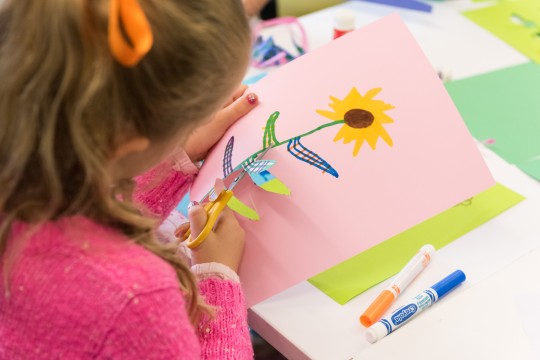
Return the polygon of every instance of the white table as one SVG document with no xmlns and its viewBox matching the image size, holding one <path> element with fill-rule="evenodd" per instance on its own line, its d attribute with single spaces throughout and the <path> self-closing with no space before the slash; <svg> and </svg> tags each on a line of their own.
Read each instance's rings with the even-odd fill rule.
<svg viewBox="0 0 540 360">
<path fill-rule="evenodd" d="M 438 251 L 428 270 L 421 274 L 421 281 L 414 281 L 400 300 L 405 300 L 458 268 L 467 273 L 467 281 L 459 288 L 395 333 L 372 345 L 365 340 L 365 329 L 358 322 L 359 315 L 384 287 L 384 283 L 374 287 L 343 306 L 338 304 L 307 282 L 303 282 L 249 309 L 251 326 L 286 357 L 292 359 L 422 359 L 536 359 L 533 347 L 533 335 L 526 330 L 522 304 L 536 300 L 540 306 L 540 285 L 535 276 L 540 273 L 540 250 L 533 251 L 540 247 L 540 183 L 532 179 L 479 144 L 479 148 L 496 180 L 525 196 L 526 200 Z M 431 14 L 355 1 L 305 16 L 302 20 L 313 48 L 330 41 L 332 18 L 339 8 L 348 8 L 357 12 L 357 26 L 361 26 L 393 12 L 400 13 L 435 68 L 451 73 L 454 80 L 528 62 L 527 58 L 459 14 L 462 10 L 488 5 L 484 3 L 472 3 L 468 0 L 447 0 L 443 2 L 432 2 L 435 10 Z"/>
</svg>

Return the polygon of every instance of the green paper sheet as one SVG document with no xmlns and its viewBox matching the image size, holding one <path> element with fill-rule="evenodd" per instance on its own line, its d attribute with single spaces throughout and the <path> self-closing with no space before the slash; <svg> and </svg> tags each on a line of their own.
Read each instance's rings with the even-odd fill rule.
<svg viewBox="0 0 540 360">
<path fill-rule="evenodd" d="M 441 248 L 523 200 L 524 197 L 499 184 L 481 193 L 473 198 L 447 210 L 412 228 L 381 243 L 307 280 L 337 302 L 343 304 L 375 285 L 397 274 L 422 246 L 426 244 L 431 244 L 437 249 Z"/>
<path fill-rule="evenodd" d="M 262 184 L 260 187 L 267 191 L 279 194 L 286 195 L 290 195 L 290 189 L 282 182 L 279 179 L 275 178 Z"/>
<path fill-rule="evenodd" d="M 518 1 L 507 1 L 501 2 L 495 5 L 475 10 L 465 12 L 462 14 L 494 34 L 533 60 L 540 63 L 540 1 L 536 0 L 522 0 Z"/>
<path fill-rule="evenodd" d="M 241 201 L 235 196 L 233 196 L 229 201 L 227 204 L 228 207 L 239 214 L 249 219 L 256 221 L 260 220 L 260 218 L 258 214 L 255 210 L 251 208 Z"/>
<path fill-rule="evenodd" d="M 472 135 L 479 140 L 494 139 L 495 143 L 487 146 L 508 162 L 516 165 L 533 177 L 540 179 L 540 164 L 535 160 L 540 160 L 540 66 L 535 63 L 529 63 L 457 81 L 447 83 L 446 88 L 460 112 Z"/>
</svg>

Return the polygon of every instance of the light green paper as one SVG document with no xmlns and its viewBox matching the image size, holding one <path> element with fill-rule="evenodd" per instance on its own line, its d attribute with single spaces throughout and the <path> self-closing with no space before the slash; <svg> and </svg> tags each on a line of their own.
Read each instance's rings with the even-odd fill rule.
<svg viewBox="0 0 540 360">
<path fill-rule="evenodd" d="M 468 18 L 508 43 L 522 53 L 538 63 L 540 63 L 540 31 L 540 1 L 536 0 L 521 0 L 519 1 L 505 1 L 485 8 L 469 11 L 462 13 Z M 529 22 L 535 23 L 535 26 L 527 27 L 517 21 L 512 21 L 511 18 L 514 13 Z"/>
<path fill-rule="evenodd" d="M 397 274 L 423 245 L 430 244 L 439 249 L 484 223 L 511 207 L 522 201 L 524 197 L 499 184 L 483 192 L 471 199 L 449 209 L 408 230 L 385 241 L 307 280 L 337 302 L 343 304 L 375 285 Z"/>
<path fill-rule="evenodd" d="M 261 188 L 267 191 L 279 194 L 286 195 L 290 195 L 290 189 L 282 182 L 279 179 L 275 178 L 271 180 L 264 183 L 260 185 Z"/>
<path fill-rule="evenodd" d="M 516 165 L 529 175 L 535 178 L 540 180 L 540 158 L 535 158 L 535 159 L 524 161 L 526 162 L 521 162 L 517 164 Z"/>
<path fill-rule="evenodd" d="M 241 215 L 252 220 L 257 221 L 260 219 L 260 218 L 257 212 L 238 199 L 236 196 L 231 196 L 233 197 L 229 200 L 227 204 L 229 208 Z"/>
<path fill-rule="evenodd" d="M 540 158 L 540 66 L 535 63 L 528 63 L 465 79 L 447 83 L 446 88 L 460 112 L 472 135 L 479 140 L 494 139 L 495 143 L 487 146 L 507 161 L 518 166 L 535 178 L 540 179 L 540 173 L 538 164 L 531 164 L 536 157 Z"/>
</svg>

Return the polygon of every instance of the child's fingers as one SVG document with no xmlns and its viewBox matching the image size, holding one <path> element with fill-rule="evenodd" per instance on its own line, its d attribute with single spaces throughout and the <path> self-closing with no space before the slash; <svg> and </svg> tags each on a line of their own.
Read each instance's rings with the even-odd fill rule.
<svg viewBox="0 0 540 360">
<path fill-rule="evenodd" d="M 235 271 L 237 271 L 243 252 L 245 240 L 245 233 L 239 224 L 234 215 L 229 209 L 225 208 L 220 214 L 213 231 L 201 245 L 191 250 L 192 258 L 194 264 L 210 262 L 216 262 L 221 263 L 229 267 Z"/>
<path fill-rule="evenodd" d="M 218 235 L 230 232 L 235 232 L 242 228 L 241 227 L 237 219 L 232 210 L 225 208 L 221 213 L 215 226 L 215 231 Z"/>
<path fill-rule="evenodd" d="M 199 205 L 192 205 L 188 210 L 188 215 L 191 231 L 191 238 L 195 238 L 201 233 L 205 226 L 207 221 L 207 215 L 206 211 L 203 206 Z"/>
<path fill-rule="evenodd" d="M 186 222 L 177 227 L 177 228 L 175 231 L 175 236 L 181 239 L 190 227 L 190 223 L 188 222 Z"/>
<path fill-rule="evenodd" d="M 238 88 L 233 94 L 232 98 L 232 102 L 236 101 L 239 98 L 244 94 L 247 88 L 247 85 L 242 84 L 242 85 L 238 87 Z"/>
<path fill-rule="evenodd" d="M 244 95 L 237 99 L 231 104 L 225 108 L 220 111 L 217 115 L 222 125 L 223 125 L 227 128 L 239 119 L 250 111 L 257 105 L 258 101 L 258 96 L 254 93 L 244 94 Z"/>
<path fill-rule="evenodd" d="M 244 95 L 245 90 L 247 89 L 247 85 L 241 84 L 234 92 L 232 95 L 224 105 L 224 109 L 225 108 L 229 106 L 235 101 L 239 98 Z"/>
<path fill-rule="evenodd" d="M 216 224 L 216 228 L 221 226 L 222 222 L 227 224 L 233 222 L 231 223 L 236 223 L 238 222 L 233 212 L 230 208 L 226 207 L 222 210 L 222 211 L 218 220 Z"/>
</svg>

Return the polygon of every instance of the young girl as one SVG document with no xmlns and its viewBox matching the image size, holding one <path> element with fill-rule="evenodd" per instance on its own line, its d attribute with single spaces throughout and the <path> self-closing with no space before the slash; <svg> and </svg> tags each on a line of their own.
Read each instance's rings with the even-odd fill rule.
<svg viewBox="0 0 540 360">
<path fill-rule="evenodd" d="M 236 273 L 243 247 L 243 233 L 232 213 L 225 211 L 211 235 L 192 253 L 193 271 L 175 254 L 176 248 L 158 244 L 154 230 L 184 195 L 197 171 L 191 160 L 200 160 L 229 126 L 258 102 L 254 94 L 242 95 L 243 88 L 234 94 L 248 63 L 249 31 L 240 0 L 4 0 L 0 16 L 0 265 L 0 359 L 154 359 L 244 359 L 253 357 L 242 294 Z M 191 229 L 196 237 L 206 222 L 206 212 L 197 204 L 189 210 Z"/>
</svg>

